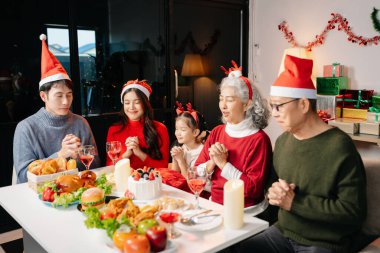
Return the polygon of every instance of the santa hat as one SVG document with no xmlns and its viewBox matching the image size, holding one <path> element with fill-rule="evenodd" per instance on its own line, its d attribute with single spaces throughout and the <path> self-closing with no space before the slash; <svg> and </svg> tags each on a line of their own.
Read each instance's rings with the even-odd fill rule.
<svg viewBox="0 0 380 253">
<path fill-rule="evenodd" d="M 225 67 L 221 66 L 221 69 L 226 73 L 224 74 L 228 75 L 228 78 L 238 78 L 242 79 L 245 83 L 248 89 L 249 95 L 249 99 L 252 99 L 252 96 L 253 94 L 251 85 L 248 79 L 242 75 L 242 69 L 241 65 L 239 68 L 238 66 L 234 60 L 231 61 L 233 67 L 231 67 L 227 70 Z"/>
<path fill-rule="evenodd" d="M 41 64 L 41 79 L 39 83 L 40 90 L 42 86 L 47 83 L 54 81 L 62 80 L 65 79 L 71 81 L 66 71 L 61 64 L 54 55 L 50 52 L 46 43 L 46 35 L 41 33 L 40 38 L 42 42 Z"/>
<path fill-rule="evenodd" d="M 134 88 L 139 90 L 146 95 L 149 100 L 150 95 L 152 92 L 152 90 L 150 86 L 146 81 L 147 80 L 140 80 L 140 82 L 137 78 L 136 80 L 131 80 L 124 84 L 121 93 L 121 102 L 123 105 L 123 95 L 130 89 Z"/>
<path fill-rule="evenodd" d="M 316 90 L 311 78 L 313 64 L 313 60 L 295 57 L 290 55 L 286 55 L 284 63 L 285 70 L 279 75 L 277 79 L 271 87 L 270 95 L 273 96 L 285 97 L 296 98 L 303 98 L 316 99 Z"/>
<path fill-rule="evenodd" d="M 10 73 L 9 70 L 4 69 L 0 69 L 0 81 L 10 81 L 12 78 Z"/>
</svg>

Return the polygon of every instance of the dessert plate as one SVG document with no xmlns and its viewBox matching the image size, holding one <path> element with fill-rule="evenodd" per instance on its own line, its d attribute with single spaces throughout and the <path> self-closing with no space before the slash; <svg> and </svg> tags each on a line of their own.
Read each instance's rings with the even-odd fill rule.
<svg viewBox="0 0 380 253">
<path fill-rule="evenodd" d="M 179 222 L 175 223 L 175 227 L 182 230 L 189 231 L 205 231 L 210 230 L 216 228 L 221 225 L 223 220 L 221 216 L 213 216 L 206 219 L 202 219 L 202 221 L 193 225 L 185 225 Z M 181 215 L 184 217 L 190 216 L 200 211 L 197 210 L 189 210 L 185 212 Z M 198 216 L 201 217 L 202 215 Z"/>
</svg>

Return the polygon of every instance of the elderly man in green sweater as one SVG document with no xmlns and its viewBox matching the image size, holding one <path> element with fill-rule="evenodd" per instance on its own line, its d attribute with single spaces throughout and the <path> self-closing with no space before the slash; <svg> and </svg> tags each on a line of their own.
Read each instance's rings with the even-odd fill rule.
<svg viewBox="0 0 380 253">
<path fill-rule="evenodd" d="M 72 83 L 70 79 L 62 65 L 48 49 L 45 35 L 41 35 L 42 44 L 41 65 L 41 80 L 39 84 L 40 96 L 45 104 L 40 110 L 17 125 L 14 136 L 13 155 L 14 164 L 17 175 L 17 183 L 22 183 L 27 181 L 27 177 L 28 165 L 35 160 L 41 159 L 61 157 L 66 158 L 76 158 L 78 149 L 82 145 L 92 145 L 96 148 L 96 144 L 92 132 L 88 123 L 83 117 L 72 113 L 70 109 L 73 100 Z M 100 165 L 97 150 L 91 167 L 96 167 Z M 78 168 L 82 165 L 78 163 Z"/>
<path fill-rule="evenodd" d="M 332 127 L 324 123 L 318 116 L 316 112 L 316 91 L 311 79 L 312 60 L 302 59 L 287 55 L 285 59 L 285 69 L 271 87 L 271 96 L 272 116 L 285 131 L 277 140 L 275 144 L 273 163 L 276 180 L 268 190 L 267 195 L 270 204 L 279 207 L 278 221 L 264 232 L 254 237 L 242 244 L 242 251 L 260 253 L 285 252 L 354 252 L 353 239 L 360 231 L 361 225 L 366 216 L 366 183 L 364 167 L 361 158 L 349 136 L 337 128 Z"/>
</svg>

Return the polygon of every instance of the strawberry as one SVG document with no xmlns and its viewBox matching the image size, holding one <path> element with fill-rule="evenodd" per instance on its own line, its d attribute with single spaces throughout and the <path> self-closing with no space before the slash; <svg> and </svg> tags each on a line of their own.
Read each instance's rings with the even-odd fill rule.
<svg viewBox="0 0 380 253">
<path fill-rule="evenodd" d="M 153 172 L 150 172 L 149 175 L 149 180 L 155 180 L 155 177 Z"/>
<path fill-rule="evenodd" d="M 135 181 L 139 181 L 141 177 L 142 176 L 138 173 L 136 173 L 136 176 L 135 174 L 134 179 Z"/>
</svg>

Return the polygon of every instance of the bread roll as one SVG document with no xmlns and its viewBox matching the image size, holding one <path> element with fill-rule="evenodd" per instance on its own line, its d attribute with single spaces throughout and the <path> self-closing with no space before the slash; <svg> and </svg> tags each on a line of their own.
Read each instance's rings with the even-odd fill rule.
<svg viewBox="0 0 380 253">
<path fill-rule="evenodd" d="M 58 165 L 55 159 L 47 159 L 43 165 L 42 167 L 41 174 L 42 175 L 51 174 L 56 173 L 58 169 Z"/>
<path fill-rule="evenodd" d="M 34 161 L 28 165 L 28 170 L 32 173 L 36 175 L 41 175 L 42 171 L 41 172 L 44 163 L 46 162 L 43 160 L 36 160 Z"/>
<path fill-rule="evenodd" d="M 57 171 L 57 172 L 61 172 L 66 170 L 66 159 L 62 157 L 59 157 L 54 160 L 56 161 L 58 166 Z"/>
</svg>

